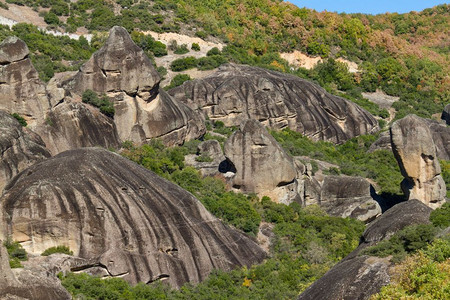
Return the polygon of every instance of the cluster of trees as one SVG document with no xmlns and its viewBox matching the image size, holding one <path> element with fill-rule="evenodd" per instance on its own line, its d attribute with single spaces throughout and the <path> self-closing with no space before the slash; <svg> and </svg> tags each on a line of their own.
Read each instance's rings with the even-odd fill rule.
<svg viewBox="0 0 450 300">
<path fill-rule="evenodd" d="M 87 89 L 82 95 L 82 102 L 85 103 L 92 105 L 99 108 L 100 112 L 107 116 L 111 118 L 115 117 L 114 116 L 115 111 L 113 102 L 106 95 L 102 95 L 100 98 L 94 91 Z"/>
<path fill-rule="evenodd" d="M 377 135 L 367 135 L 354 138 L 341 145 L 336 145 L 329 142 L 320 141 L 314 142 L 308 138 L 297 132 L 287 129 L 280 131 L 270 131 L 274 137 L 287 152 L 293 156 L 308 156 L 314 159 L 325 161 L 338 165 L 339 169 L 330 170 L 334 175 L 343 174 L 351 176 L 360 176 L 373 179 L 378 185 L 381 192 L 391 194 L 401 194 L 400 187 L 400 183 L 403 179 L 392 151 L 384 150 L 378 150 L 368 154 L 368 150 L 373 142 L 377 139 Z"/>
<path fill-rule="evenodd" d="M 172 71 L 178 72 L 193 68 L 197 68 L 200 70 L 209 70 L 214 69 L 229 61 L 222 53 L 219 49 L 215 47 L 208 51 L 206 57 L 196 58 L 192 56 L 187 57 L 178 59 L 172 61 L 170 67 Z"/>
</svg>

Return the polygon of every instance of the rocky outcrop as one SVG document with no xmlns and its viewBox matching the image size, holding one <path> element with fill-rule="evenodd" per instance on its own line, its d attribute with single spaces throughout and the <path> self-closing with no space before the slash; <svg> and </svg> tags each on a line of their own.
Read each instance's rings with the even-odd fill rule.
<svg viewBox="0 0 450 300">
<path fill-rule="evenodd" d="M 51 246 L 68 245 L 75 255 L 95 262 L 77 270 L 88 269 L 93 266 L 103 268 L 108 276 L 120 276 L 132 283 L 167 279 L 173 286 L 178 287 L 187 282 L 200 282 L 214 269 L 229 270 L 236 266 L 249 265 L 262 261 L 264 253 L 257 244 L 241 233 L 228 227 L 208 212 L 194 196 L 177 186 L 159 177 L 152 172 L 114 153 L 99 148 L 83 148 L 62 153 L 25 170 L 11 181 L 0 201 L 1 207 L 3 236 L 8 235 L 20 242 L 29 253 L 38 254 Z"/>
<path fill-rule="evenodd" d="M 432 209 L 418 200 L 412 200 L 397 204 L 370 224 L 363 234 L 359 247 L 351 253 L 339 263 L 331 269 L 321 278 L 315 282 L 302 293 L 298 299 L 304 300 L 309 299 L 325 299 L 329 300 L 356 299 L 367 300 L 372 295 L 379 292 L 382 287 L 390 283 L 391 274 L 389 257 L 383 258 L 360 256 L 362 250 L 379 242 L 388 239 L 393 235 L 407 226 L 419 224 L 425 224 L 429 223 L 429 219 Z"/>
<path fill-rule="evenodd" d="M 441 119 L 445 121 L 447 125 L 450 125 L 450 104 L 447 104 L 444 109 L 442 113 Z"/>
<path fill-rule="evenodd" d="M 27 167 L 50 156 L 49 152 L 46 148 L 41 138 L 34 133 L 22 127 L 16 119 L 4 111 L 0 111 L 0 195 L 7 182 L 14 176 Z"/>
<path fill-rule="evenodd" d="M 53 299 L 57 300 L 62 299 L 71 299 L 70 294 L 64 289 L 56 278 L 50 278 L 44 274 L 44 275 L 33 273 L 27 270 L 18 270 L 18 272 L 13 273 L 10 267 L 8 254 L 2 242 L 4 241 L 0 240 L 0 299 L 19 299 L 42 300 Z"/>
<path fill-rule="evenodd" d="M 115 113 L 114 120 L 116 124 L 119 136 L 122 141 L 129 140 L 139 144 L 147 141 L 152 138 L 161 138 L 166 145 L 174 145 L 181 144 L 185 141 L 203 135 L 205 131 L 204 121 L 202 117 L 187 106 L 172 99 L 167 93 L 159 89 L 160 77 L 143 50 L 134 43 L 128 33 L 124 28 L 116 26 L 111 29 L 110 34 L 104 46 L 92 56 L 90 60 L 82 66 L 79 72 L 72 79 L 65 81 L 64 88 L 72 93 L 80 95 L 86 90 L 90 89 L 99 93 L 105 93 L 114 101 Z"/>
<path fill-rule="evenodd" d="M 260 197 L 269 196 L 273 201 L 288 204 L 295 200 L 298 196 L 296 176 L 297 178 L 297 172 L 293 160 L 267 131 L 263 125 L 255 120 L 246 120 L 241 124 L 240 129 L 233 133 L 229 139 L 225 142 L 224 151 L 226 157 L 230 164 L 230 171 L 235 173 L 233 180 L 233 187 L 245 193 L 257 193 Z"/>
<path fill-rule="evenodd" d="M 194 154 L 185 156 L 185 161 L 186 165 L 194 167 L 201 172 L 202 176 L 214 176 L 220 174 L 221 168 L 226 161 L 220 143 L 216 140 L 208 140 L 199 144 L 197 148 L 197 154 Z"/>
<path fill-rule="evenodd" d="M 350 101 L 331 95 L 321 88 L 309 82 L 298 77 L 249 66 L 229 64 L 220 67 L 218 72 L 205 78 L 186 82 L 181 86 L 170 90 L 169 94 L 178 100 L 203 113 L 212 120 L 219 120 L 224 122 L 226 126 L 239 126 L 244 120 L 254 119 L 273 129 L 280 129 L 288 127 L 305 135 L 315 140 L 325 140 L 340 143 L 358 135 L 372 133 L 379 129 L 377 121 L 366 111 Z"/>
<path fill-rule="evenodd" d="M 450 160 L 450 127 L 446 126 L 446 125 L 436 121 L 428 119 L 421 119 L 426 122 L 431 132 L 434 143 L 436 147 L 436 154 L 439 159 L 444 160 Z M 390 131 L 386 131 L 381 133 L 378 139 L 369 147 L 369 152 L 373 152 L 377 150 L 383 149 L 390 150 L 392 149 L 391 142 Z"/>
<path fill-rule="evenodd" d="M 17 113 L 26 118 L 28 123 L 32 127 L 39 121 L 44 119 L 46 110 L 50 107 L 46 94 L 45 86 L 40 80 L 37 72 L 28 56 L 29 52 L 27 45 L 21 40 L 16 37 L 7 37 L 0 45 L 0 109 L 7 111 L 9 113 Z"/>
<path fill-rule="evenodd" d="M 365 300 L 370 298 L 370 296 L 380 291 L 381 288 L 390 283 L 389 267 L 390 265 L 389 260 L 373 257 L 362 256 L 349 260 L 341 262 L 326 273 L 323 277 L 316 281 L 299 296 L 297 300 L 314 300 L 318 299 L 337 300 L 345 299 L 346 300 Z"/>
<path fill-rule="evenodd" d="M 36 132 L 41 136 L 51 153 L 55 155 L 64 151 L 84 147 L 89 147 L 96 146 L 116 149 L 120 148 L 120 142 L 116 127 L 113 120 L 99 112 L 99 110 L 79 102 L 72 102 L 67 98 L 62 102 L 48 112 L 48 115 L 44 123 L 36 128 Z"/>
<path fill-rule="evenodd" d="M 388 210 L 368 226 L 363 234 L 361 241 L 363 243 L 372 244 L 389 238 L 393 235 L 407 226 L 419 224 L 428 224 L 430 215 L 433 210 L 418 200 L 411 200 L 405 202 L 399 203 Z"/>
<path fill-rule="evenodd" d="M 402 174 L 405 178 L 402 183 L 402 189 L 408 199 L 417 199 L 421 201 L 432 208 L 436 208 L 443 204 L 445 200 L 446 189 L 444 181 L 440 174 L 441 170 L 440 166 L 436 153 L 436 147 L 431 132 L 427 123 L 422 119 L 414 115 L 410 115 L 398 121 L 394 122 L 390 130 L 391 135 L 392 149 L 401 169 Z"/>
<path fill-rule="evenodd" d="M 380 205 L 371 197 L 371 185 L 365 178 L 345 176 L 325 176 L 321 183 L 318 204 L 329 214 L 333 216 L 350 217 L 366 222 L 370 222 L 376 218 L 382 213 Z"/>
</svg>

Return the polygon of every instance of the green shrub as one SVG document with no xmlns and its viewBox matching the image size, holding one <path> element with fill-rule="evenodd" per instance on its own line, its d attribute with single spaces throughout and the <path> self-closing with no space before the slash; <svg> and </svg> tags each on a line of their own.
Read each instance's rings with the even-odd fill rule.
<svg viewBox="0 0 450 300">
<path fill-rule="evenodd" d="M 9 261 L 11 268 L 18 268 L 23 267 L 20 262 L 20 261 L 24 261 L 28 260 L 27 254 L 25 250 L 19 243 L 14 241 L 9 237 L 4 241 L 3 245 L 5 246 L 9 256 L 10 261 Z"/>
<path fill-rule="evenodd" d="M 182 44 L 182 45 L 177 47 L 174 51 L 174 53 L 180 55 L 185 54 L 189 52 L 189 49 L 188 49 L 186 44 Z"/>
<path fill-rule="evenodd" d="M 192 80 L 191 79 L 191 77 L 189 75 L 185 74 L 177 74 L 171 81 L 169 85 L 164 88 L 166 90 L 168 90 L 176 87 L 181 85 L 186 81 Z"/>
<path fill-rule="evenodd" d="M 55 13 L 51 12 L 44 14 L 44 20 L 47 24 L 52 25 L 59 25 L 60 21 L 58 17 Z"/>
<path fill-rule="evenodd" d="M 214 47 L 207 52 L 207 56 L 210 56 L 221 55 L 221 51 L 216 47 Z"/>
<path fill-rule="evenodd" d="M 73 250 L 72 252 L 68 246 L 55 246 L 57 247 L 52 247 L 47 249 L 43 252 L 42 252 L 41 256 L 48 256 L 55 253 L 61 253 L 69 255 L 73 255 Z"/>
<path fill-rule="evenodd" d="M 203 154 L 198 156 L 194 159 L 198 162 L 212 162 L 213 160 L 210 156 Z"/>
<path fill-rule="evenodd" d="M 170 66 L 171 70 L 177 72 L 189 69 L 194 68 L 197 66 L 197 60 L 195 57 L 189 56 L 191 57 L 188 57 L 177 59 L 171 62 Z"/>
<path fill-rule="evenodd" d="M 450 226 L 450 202 L 445 202 L 442 207 L 435 210 L 431 212 L 430 219 L 433 225 L 437 227 L 446 228 Z"/>
<path fill-rule="evenodd" d="M 92 105 L 99 108 L 100 112 L 107 116 L 111 118 L 115 117 L 114 116 L 115 111 L 113 102 L 109 100 L 109 98 L 105 95 L 103 95 L 100 99 L 98 96 L 94 91 L 90 90 L 86 90 L 82 95 L 82 102 L 85 103 Z"/>
<path fill-rule="evenodd" d="M 16 113 L 14 113 L 10 115 L 12 116 L 19 122 L 22 127 L 26 127 L 27 126 L 27 122 L 26 121 L 23 117 Z"/>
<path fill-rule="evenodd" d="M 201 50 L 199 44 L 197 43 L 192 43 L 191 48 L 191 49 L 195 51 L 199 51 Z"/>
</svg>

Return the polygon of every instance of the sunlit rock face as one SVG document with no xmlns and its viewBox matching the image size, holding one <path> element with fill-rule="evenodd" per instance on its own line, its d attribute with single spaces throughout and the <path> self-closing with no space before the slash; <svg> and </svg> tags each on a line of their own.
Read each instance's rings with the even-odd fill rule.
<svg viewBox="0 0 450 300">
<path fill-rule="evenodd" d="M 178 287 L 186 282 L 199 283 L 214 269 L 229 270 L 238 266 L 249 265 L 260 262 L 265 255 L 262 249 L 245 235 L 225 225 L 206 210 L 194 196 L 173 183 L 159 177 L 152 172 L 114 153 L 98 148 L 84 148 L 64 152 L 27 169 L 14 178 L 7 187 L 0 201 L 1 237 L 10 236 L 21 243 L 29 253 L 39 254 L 49 247 L 60 245 L 68 245 L 75 255 L 90 261 L 85 267 L 78 266 L 79 270 L 88 271 L 92 268 L 103 269 L 103 276 L 122 277 L 132 283 L 168 280 L 172 286 Z"/>
</svg>

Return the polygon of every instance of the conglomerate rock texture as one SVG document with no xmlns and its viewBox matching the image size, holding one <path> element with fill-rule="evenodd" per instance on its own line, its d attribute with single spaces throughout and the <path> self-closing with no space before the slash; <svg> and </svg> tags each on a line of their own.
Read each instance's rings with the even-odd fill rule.
<svg viewBox="0 0 450 300">
<path fill-rule="evenodd" d="M 220 67 L 217 72 L 205 78 L 186 82 L 181 86 L 170 90 L 169 94 L 177 100 L 187 104 L 192 108 L 203 113 L 212 120 L 222 121 L 228 126 L 239 126 L 243 120 L 254 119 L 273 129 L 281 129 L 286 127 L 299 132 L 315 140 L 325 140 L 340 143 L 359 135 L 372 133 L 378 130 L 378 124 L 372 115 L 357 105 L 345 99 L 331 95 L 321 88 L 307 81 L 294 76 L 250 66 L 228 64 Z"/>
<path fill-rule="evenodd" d="M 114 102 L 115 112 L 114 121 L 117 127 L 119 136 L 122 141 L 129 140 L 139 144 L 146 142 L 152 138 L 159 138 L 168 146 L 180 144 L 187 140 L 201 136 L 206 132 L 203 117 L 184 104 L 176 101 L 159 88 L 160 79 L 159 75 L 144 51 L 134 43 L 126 30 L 121 27 L 115 26 L 110 30 L 110 34 L 104 46 L 92 56 L 90 60 L 82 66 L 75 76 L 64 83 L 64 88 L 71 93 L 80 95 L 85 91 L 89 89 L 101 94 L 105 93 Z"/>
<path fill-rule="evenodd" d="M 42 121 L 49 106 L 48 100 L 46 94 L 45 85 L 40 81 L 38 73 L 34 67 L 29 57 L 29 50 L 26 44 L 21 40 L 16 37 L 7 37 L 0 45 L 0 108 L 10 113 L 17 113 L 25 117 L 30 125 L 34 126 L 38 121 Z"/>
<path fill-rule="evenodd" d="M 436 148 L 430 128 L 425 120 L 414 115 L 408 115 L 408 116 L 393 123 L 390 130 L 391 135 L 392 149 L 395 156 L 399 164 L 401 172 L 405 178 L 402 183 L 402 189 L 408 199 L 417 199 L 429 206 L 433 208 L 437 208 L 445 202 L 446 189 L 444 180 L 440 174 L 441 170 L 438 158 L 437 159 Z"/>
<path fill-rule="evenodd" d="M 4 187 L 10 179 L 24 169 L 35 163 L 50 157 L 50 153 L 46 148 L 41 138 L 34 133 L 22 127 L 16 119 L 4 111 L 0 110 L 0 196 Z"/>
<path fill-rule="evenodd" d="M 228 227 L 209 213 L 197 199 L 186 191 L 138 165 L 114 153 L 95 148 L 84 148 L 64 152 L 23 171 L 10 182 L 0 200 L 1 234 L 20 242 L 28 252 L 38 254 L 51 246 L 66 245 L 78 256 L 95 262 L 83 268 L 102 267 L 109 276 L 120 276 L 132 283 L 166 279 L 177 288 L 186 282 L 196 283 L 202 280 L 214 269 L 229 270 L 233 267 L 258 263 L 266 256 L 258 245 L 243 234 Z"/>
</svg>

